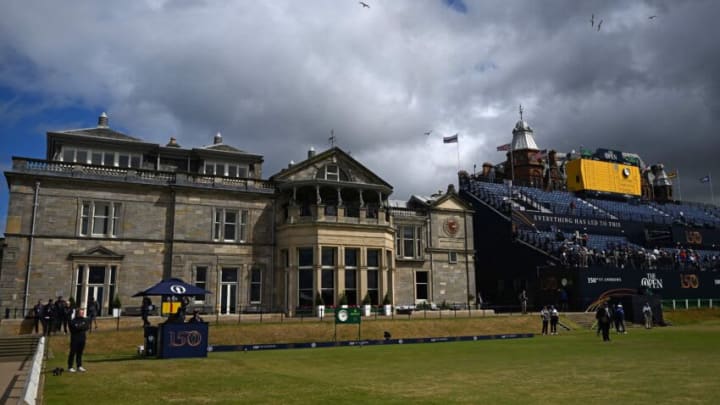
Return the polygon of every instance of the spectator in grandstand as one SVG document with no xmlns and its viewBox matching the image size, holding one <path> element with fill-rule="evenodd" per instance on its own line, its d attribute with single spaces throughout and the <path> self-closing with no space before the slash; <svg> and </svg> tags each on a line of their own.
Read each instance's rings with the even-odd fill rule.
<svg viewBox="0 0 720 405">
<path fill-rule="evenodd" d="M 627 334 L 624 321 L 624 316 L 625 316 L 623 307 L 620 302 L 615 308 L 614 320 L 616 331 L 619 335 L 620 333 Z"/>
<path fill-rule="evenodd" d="M 554 306 L 551 305 L 550 310 L 550 333 L 553 335 L 557 335 L 557 325 L 559 321 L 559 314 L 557 310 Z"/>
<path fill-rule="evenodd" d="M 520 302 L 521 308 L 521 312 L 524 314 L 528 313 L 527 312 L 527 308 L 528 298 L 527 293 L 525 289 L 523 289 L 521 293 L 520 293 L 518 297 Z"/>
<path fill-rule="evenodd" d="M 542 335 L 547 335 L 548 333 L 548 324 L 550 320 L 550 312 L 547 306 L 544 306 L 540 312 L 540 316 L 542 324 Z"/>
<path fill-rule="evenodd" d="M 652 328 L 653 320 L 653 316 L 652 309 L 649 303 L 647 302 L 646 302 L 642 310 L 645 324 L 645 328 L 648 329 Z"/>
<path fill-rule="evenodd" d="M 603 341 L 610 341 L 609 331 L 612 318 L 612 315 L 607 300 L 603 305 L 600 306 L 596 312 L 596 321 L 597 319 L 599 329 L 602 333 L 603 337 Z"/>
</svg>

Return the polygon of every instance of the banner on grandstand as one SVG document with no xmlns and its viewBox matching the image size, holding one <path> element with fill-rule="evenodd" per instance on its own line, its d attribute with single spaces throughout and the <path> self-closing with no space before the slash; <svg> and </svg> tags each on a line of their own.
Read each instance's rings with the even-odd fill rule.
<svg viewBox="0 0 720 405">
<path fill-rule="evenodd" d="M 560 215 L 545 213 L 525 213 L 525 216 L 533 222 L 537 228 L 546 230 L 553 225 L 559 229 L 567 231 L 573 231 L 578 230 L 583 232 L 610 235 L 615 235 L 620 234 L 623 228 L 622 223 L 616 220 L 591 218 L 577 217 Z"/>
<path fill-rule="evenodd" d="M 716 297 L 720 296 L 720 276 L 715 272 L 664 270 L 621 269 L 612 267 L 593 267 L 585 269 L 578 269 L 577 280 L 584 301 L 592 301 L 609 290 L 624 289 L 642 290 L 648 289 L 655 295 L 659 295 L 664 299 L 691 299 Z"/>
<path fill-rule="evenodd" d="M 705 228 L 689 227 L 682 225 L 674 225 L 672 228 L 672 238 L 673 244 L 688 248 L 700 249 L 705 248 L 715 251 L 720 244 L 720 230 Z"/>
</svg>

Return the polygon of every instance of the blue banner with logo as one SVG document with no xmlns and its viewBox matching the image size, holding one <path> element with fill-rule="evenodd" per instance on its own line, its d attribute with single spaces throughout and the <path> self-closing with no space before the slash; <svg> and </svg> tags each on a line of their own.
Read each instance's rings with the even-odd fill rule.
<svg viewBox="0 0 720 405">
<path fill-rule="evenodd" d="M 159 358 L 166 358 L 207 357 L 208 339 L 208 323 L 204 322 L 198 322 L 196 323 L 167 323 L 159 325 L 160 331 L 160 347 Z"/>
</svg>

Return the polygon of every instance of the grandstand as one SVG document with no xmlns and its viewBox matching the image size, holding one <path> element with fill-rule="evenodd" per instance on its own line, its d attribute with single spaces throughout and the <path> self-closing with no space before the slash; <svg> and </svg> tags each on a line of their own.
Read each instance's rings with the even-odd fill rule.
<svg viewBox="0 0 720 405">
<path fill-rule="evenodd" d="M 529 292 L 531 307 L 537 308 L 549 304 L 561 305 L 560 296 L 569 295 L 569 309 L 586 309 L 607 291 L 620 289 L 651 293 L 666 299 L 720 299 L 720 207 L 674 200 L 671 183 L 661 165 L 645 166 L 637 154 L 602 149 L 581 155 L 551 153 L 548 160 L 539 159 L 531 128 L 521 120 L 513 132 L 513 146 L 505 161 L 495 165 L 486 163 L 481 173 L 459 172 L 460 195 L 474 207 L 476 265 L 478 292 L 486 303 L 500 307 L 516 305 L 518 293 L 524 288 Z"/>
</svg>

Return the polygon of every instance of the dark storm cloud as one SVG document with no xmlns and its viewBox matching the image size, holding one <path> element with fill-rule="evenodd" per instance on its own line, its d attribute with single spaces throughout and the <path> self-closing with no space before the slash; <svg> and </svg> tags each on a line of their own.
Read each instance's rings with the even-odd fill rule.
<svg viewBox="0 0 720 405">
<path fill-rule="evenodd" d="M 497 162 L 505 156 L 494 148 L 509 141 L 520 103 L 541 147 L 567 152 L 573 149 L 602 147 L 639 153 L 647 163 L 663 162 L 668 169 L 680 168 L 682 198 L 709 201 L 709 191 L 697 179 L 710 172 L 720 177 L 720 166 L 713 155 L 720 146 L 716 131 L 720 114 L 720 55 L 714 42 L 720 31 L 714 20 L 720 13 L 720 3 L 713 1 L 580 2 L 576 1 L 410 1 L 372 2 L 370 10 L 350 0 L 230 2 L 148 0 L 113 6 L 102 3 L 6 2 L 0 6 L 0 87 L 9 89 L 23 99 L 41 99 L 45 105 L 78 105 L 110 112 L 111 123 L 147 140 L 164 143 L 173 135 L 185 147 L 207 145 L 219 130 L 227 143 L 264 156 L 266 177 L 293 161 L 303 160 L 308 148 L 325 149 L 332 129 L 338 144 L 395 187 L 395 198 L 406 199 L 410 193 L 428 194 L 456 181 L 457 145 L 442 145 L 442 136 L 460 133 L 460 166 L 468 171 L 486 161 Z M 36 108 L 3 100 L 3 115 L 35 114 Z"/>
</svg>

